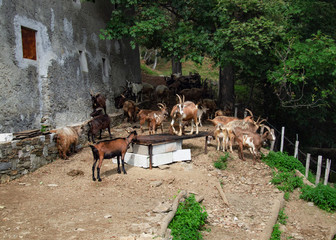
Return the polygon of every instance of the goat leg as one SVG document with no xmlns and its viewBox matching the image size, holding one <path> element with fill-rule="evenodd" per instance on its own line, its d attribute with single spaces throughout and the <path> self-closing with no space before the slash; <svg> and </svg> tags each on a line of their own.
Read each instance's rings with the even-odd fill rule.
<svg viewBox="0 0 336 240">
<path fill-rule="evenodd" d="M 123 155 L 121 160 L 122 164 L 122 169 L 124 174 L 128 174 L 127 173 L 124 166 L 124 156 L 126 155 Z"/>
<path fill-rule="evenodd" d="M 110 126 L 108 127 L 108 131 L 110 138 L 111 140 L 112 138 L 111 131 L 110 130 Z"/>
<path fill-rule="evenodd" d="M 97 161 L 98 160 L 95 160 L 92 167 L 92 180 L 95 181 L 96 181 L 95 175 L 94 170 L 95 172 L 95 168 Z"/>
<path fill-rule="evenodd" d="M 97 178 L 100 183 L 102 180 L 100 177 L 100 169 L 101 168 L 97 167 Z"/>
<path fill-rule="evenodd" d="M 121 173 L 120 166 L 120 158 L 119 160 L 120 156 L 117 156 L 117 173 L 120 174 Z"/>
<path fill-rule="evenodd" d="M 99 139 L 102 139 L 102 129 L 100 129 L 100 135 Z"/>
</svg>

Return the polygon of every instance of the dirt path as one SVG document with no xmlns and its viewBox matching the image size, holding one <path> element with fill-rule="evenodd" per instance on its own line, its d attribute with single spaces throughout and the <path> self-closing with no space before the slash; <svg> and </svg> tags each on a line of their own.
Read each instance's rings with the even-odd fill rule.
<svg viewBox="0 0 336 240">
<path fill-rule="evenodd" d="M 191 148 L 192 162 L 173 163 L 163 168 L 143 169 L 126 165 L 127 175 L 116 174 L 116 165 L 110 160 L 105 160 L 102 167 L 102 182 L 92 182 L 91 177 L 92 155 L 90 148 L 85 148 L 67 161 L 58 159 L 54 162 L 10 183 L 0 185 L 0 235 L 2 239 L 152 239 L 160 228 L 160 222 L 166 213 L 152 211 L 171 203 L 180 190 L 187 190 L 205 198 L 203 203 L 209 215 L 207 228 L 212 230 L 203 234 L 206 240 L 245 239 L 262 239 L 271 218 L 274 204 L 281 194 L 276 188 L 270 184 L 271 170 L 262 163 L 252 164 L 251 160 L 244 162 L 237 158 L 236 150 L 230 157 L 226 171 L 215 170 L 213 163 L 222 153 L 215 151 L 214 141 L 208 148 L 208 153 L 204 155 L 204 140 L 191 139 L 183 141 L 183 148 Z M 328 214 L 306 202 L 299 200 L 296 192 L 286 204 L 286 212 L 289 217 L 287 226 L 283 228 L 286 237 L 294 237 L 291 239 L 327 239 L 331 227 L 336 225 L 335 214 Z M 220 181 L 230 205 L 226 208 L 216 186 Z M 124 136 L 124 124 L 113 129 L 114 136 Z M 206 124 L 203 129 L 209 128 Z"/>
</svg>

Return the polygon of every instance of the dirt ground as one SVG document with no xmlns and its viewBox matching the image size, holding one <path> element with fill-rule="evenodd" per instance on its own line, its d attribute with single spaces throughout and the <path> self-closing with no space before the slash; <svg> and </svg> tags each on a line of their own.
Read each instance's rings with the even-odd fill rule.
<svg viewBox="0 0 336 240">
<path fill-rule="evenodd" d="M 212 231 L 204 231 L 204 239 L 208 240 L 245 239 L 264 239 L 268 227 L 273 226 L 272 217 L 276 200 L 283 195 L 270 182 L 272 174 L 268 166 L 262 163 L 252 164 L 251 156 L 245 151 L 248 160 L 244 162 L 238 159 L 236 148 L 230 156 L 227 170 L 214 169 L 213 163 L 224 152 L 217 152 L 214 141 L 208 147 L 208 153 L 204 154 L 204 140 L 200 138 L 183 140 L 183 148 L 191 149 L 192 161 L 176 163 L 150 170 L 126 165 L 127 175 L 117 173 L 117 166 L 110 160 L 104 160 L 102 168 L 102 182 L 94 182 L 91 177 L 92 157 L 91 149 L 87 147 L 67 160 L 58 159 L 34 172 L 8 183 L 0 185 L 0 239 L 161 239 L 157 237 L 161 221 L 168 214 L 158 210 L 171 203 L 180 190 L 186 190 L 204 198 L 202 203 L 209 215 L 206 228 Z M 336 226 L 336 216 L 322 211 L 312 204 L 300 200 L 298 191 L 291 195 L 290 201 L 285 202 L 285 212 L 288 216 L 287 225 L 280 227 L 284 231 L 283 239 L 328 239 L 332 227 Z M 113 137 L 127 136 L 124 130 L 129 124 L 122 124 L 112 129 Z M 230 205 L 225 205 L 216 186 L 221 184 Z M 211 129 L 210 125 L 205 125 L 202 130 Z"/>
</svg>

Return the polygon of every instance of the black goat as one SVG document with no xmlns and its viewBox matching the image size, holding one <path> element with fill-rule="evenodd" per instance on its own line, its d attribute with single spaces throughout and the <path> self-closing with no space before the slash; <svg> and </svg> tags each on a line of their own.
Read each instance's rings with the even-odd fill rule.
<svg viewBox="0 0 336 240">
<path fill-rule="evenodd" d="M 106 114 L 102 115 L 99 115 L 95 117 L 91 120 L 88 123 L 89 128 L 88 133 L 88 141 L 90 141 L 90 136 L 92 140 L 95 144 L 94 136 L 99 132 L 100 132 L 100 140 L 101 138 L 102 130 L 105 129 L 107 129 L 110 137 L 111 139 L 110 125 L 110 121 L 111 123 L 110 117 Z"/>
<path fill-rule="evenodd" d="M 99 93 L 95 94 L 91 91 L 90 92 L 91 97 L 92 105 L 93 110 L 96 110 L 98 108 L 103 108 L 104 110 L 105 115 L 107 113 L 106 110 L 106 99 L 103 95 Z"/>
</svg>

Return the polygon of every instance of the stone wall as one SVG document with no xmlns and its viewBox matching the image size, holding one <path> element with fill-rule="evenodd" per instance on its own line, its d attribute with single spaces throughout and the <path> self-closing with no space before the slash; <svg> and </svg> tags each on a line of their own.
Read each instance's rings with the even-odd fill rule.
<svg viewBox="0 0 336 240">
<path fill-rule="evenodd" d="M 51 132 L 50 134 L 42 135 L 31 138 L 27 138 L 22 140 L 13 140 L 9 142 L 0 142 L 0 184 L 20 177 L 34 171 L 39 168 L 56 160 L 59 156 L 54 138 L 55 134 Z M 111 121 L 111 127 L 118 125 L 122 122 L 123 114 L 114 114 L 110 115 Z M 80 135 L 77 147 L 78 151 L 87 145 L 87 132 L 84 132 Z"/>
</svg>

